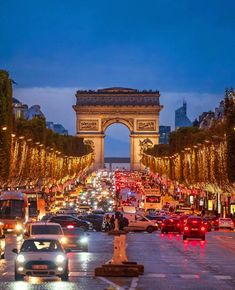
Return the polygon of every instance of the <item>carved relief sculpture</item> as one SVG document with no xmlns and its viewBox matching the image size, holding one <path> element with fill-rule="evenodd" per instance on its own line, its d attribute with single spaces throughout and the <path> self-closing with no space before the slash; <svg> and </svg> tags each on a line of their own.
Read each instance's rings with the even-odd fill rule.
<svg viewBox="0 0 235 290">
<path fill-rule="evenodd" d="M 98 120 L 79 120 L 79 130 L 82 131 L 98 131 Z"/>
<path fill-rule="evenodd" d="M 137 130 L 140 131 L 155 131 L 156 129 L 156 121 L 154 120 L 137 120 Z"/>
</svg>

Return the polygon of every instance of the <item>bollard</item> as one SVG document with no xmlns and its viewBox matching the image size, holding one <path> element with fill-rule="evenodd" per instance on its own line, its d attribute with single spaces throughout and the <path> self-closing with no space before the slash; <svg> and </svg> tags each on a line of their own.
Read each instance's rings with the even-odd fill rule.
<svg viewBox="0 0 235 290">
<path fill-rule="evenodd" d="M 121 234 L 120 237 L 120 258 L 122 261 L 123 262 L 128 262 L 128 258 L 126 254 L 126 235 Z"/>
<path fill-rule="evenodd" d="M 121 264 L 122 262 L 122 258 L 120 254 L 121 252 L 120 236 L 116 236 L 118 235 L 114 236 L 114 251 L 113 256 L 110 262 L 108 263 L 113 264 Z"/>
</svg>

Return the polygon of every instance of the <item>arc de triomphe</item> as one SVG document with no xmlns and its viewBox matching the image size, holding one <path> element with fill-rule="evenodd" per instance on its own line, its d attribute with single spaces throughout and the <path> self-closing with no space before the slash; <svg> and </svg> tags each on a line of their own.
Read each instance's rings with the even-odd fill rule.
<svg viewBox="0 0 235 290">
<path fill-rule="evenodd" d="M 105 89 L 99 89 L 95 91 L 91 90 L 79 90 L 76 94 L 77 102 L 73 107 L 76 113 L 76 120 L 77 136 L 83 137 L 85 142 L 90 143 L 93 145 L 95 156 L 94 169 L 104 168 L 104 142 L 105 132 L 108 127 L 115 123 L 120 123 L 126 125 L 130 132 L 130 140 L 131 148 L 130 152 L 131 168 L 133 170 L 137 170 L 141 169 L 140 143 L 147 140 L 153 144 L 159 144 L 159 114 L 162 108 L 159 102 L 160 95 L 158 91 L 140 91 L 135 89 L 119 88 L 109 88 Z"/>
</svg>

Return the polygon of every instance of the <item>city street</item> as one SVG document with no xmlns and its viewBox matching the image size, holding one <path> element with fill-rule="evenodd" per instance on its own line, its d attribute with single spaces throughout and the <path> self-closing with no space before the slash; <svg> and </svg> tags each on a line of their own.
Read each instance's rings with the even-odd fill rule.
<svg viewBox="0 0 235 290">
<path fill-rule="evenodd" d="M 159 231 L 153 234 L 143 233 L 129 233 L 127 236 L 127 253 L 130 261 L 135 261 L 145 266 L 145 274 L 136 278 L 112 278 L 94 277 L 94 269 L 107 261 L 112 257 L 113 245 L 113 237 L 105 233 L 91 232 L 89 238 L 89 252 L 69 253 L 70 277 L 70 282 L 63 282 L 57 281 L 43 282 L 32 279 L 30 283 L 14 281 L 14 255 L 11 251 L 16 245 L 20 246 L 21 240 L 11 235 L 7 235 L 7 243 L 6 260 L 1 260 L 0 265 L 0 274 L 1 276 L 0 289 L 18 289 L 22 290 L 29 289 L 69 289 L 164 289 L 235 289 L 235 232 L 223 231 L 207 233 L 206 242 L 198 241 L 191 241 L 183 242 L 181 236 L 171 234 L 162 236 Z"/>
</svg>

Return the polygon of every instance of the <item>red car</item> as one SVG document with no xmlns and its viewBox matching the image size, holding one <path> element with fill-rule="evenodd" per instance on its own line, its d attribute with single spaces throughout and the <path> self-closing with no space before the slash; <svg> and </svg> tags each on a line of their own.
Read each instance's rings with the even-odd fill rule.
<svg viewBox="0 0 235 290">
<path fill-rule="evenodd" d="M 184 225 L 183 232 L 183 240 L 185 240 L 188 238 L 199 238 L 203 240 L 205 240 L 206 227 L 204 223 L 202 218 L 197 216 L 190 216 Z"/>
<path fill-rule="evenodd" d="M 181 232 L 181 226 L 180 219 L 175 217 L 168 217 L 170 218 L 166 218 L 161 224 L 161 233 L 163 233 L 176 232 L 180 234 Z"/>
</svg>

